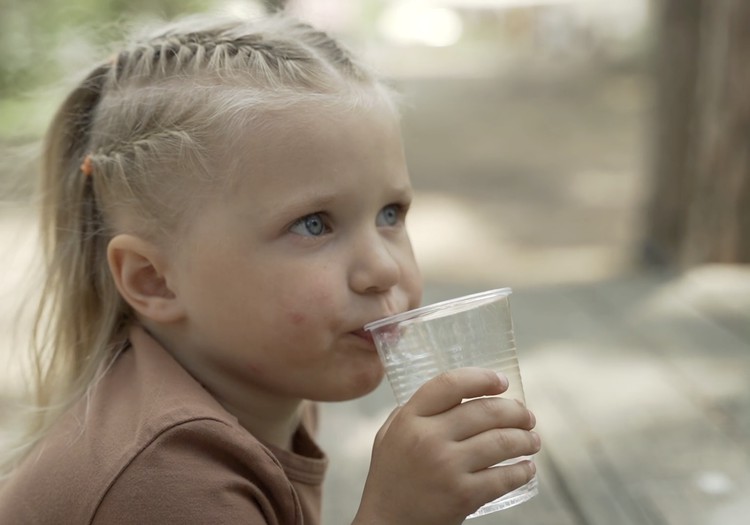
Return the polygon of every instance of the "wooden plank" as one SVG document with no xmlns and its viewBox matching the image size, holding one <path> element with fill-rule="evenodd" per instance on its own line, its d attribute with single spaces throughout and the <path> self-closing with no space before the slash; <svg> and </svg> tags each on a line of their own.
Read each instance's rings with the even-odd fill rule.
<svg viewBox="0 0 750 525">
<path fill-rule="evenodd" d="M 592 323 L 590 314 L 574 306 L 569 297 L 576 287 L 555 287 L 536 290 L 519 290 L 512 300 L 521 365 L 529 405 L 537 414 L 545 448 L 553 463 L 579 523 L 595 525 L 602 523 L 610 525 L 644 525 L 661 523 L 643 503 L 634 498 L 619 475 L 617 462 L 612 459 L 606 442 L 612 439 L 608 432 L 618 434 L 615 425 L 624 423 L 622 419 L 612 417 L 614 411 L 608 389 L 619 382 L 612 374 L 618 374 L 618 368 L 603 367 L 600 337 L 589 328 Z M 606 363 L 619 355 L 610 343 Z"/>
<path fill-rule="evenodd" d="M 659 278 L 646 277 L 606 283 L 596 287 L 575 289 L 569 297 L 595 320 L 587 330 L 600 336 L 602 345 L 612 341 L 630 356 L 632 367 L 623 356 L 609 364 L 620 368 L 620 380 L 600 368 L 600 373 L 610 376 L 614 388 L 619 389 L 627 382 L 627 399 L 608 391 L 605 396 L 629 423 L 615 427 L 620 433 L 609 432 L 606 426 L 590 427 L 601 437 L 607 454 L 621 478 L 630 498 L 639 501 L 657 523 L 701 525 L 734 505 L 741 505 L 750 496 L 748 449 L 748 440 L 716 415 L 715 406 L 720 399 L 738 402 L 743 412 L 750 371 L 750 354 L 744 341 L 685 307 Z M 580 397 L 590 423 L 601 423 L 606 411 Z M 713 489 L 705 481 L 720 480 Z"/>
<path fill-rule="evenodd" d="M 677 298 L 746 342 L 750 349 L 750 265 L 711 264 L 692 269 L 674 283 L 672 289 Z"/>
<path fill-rule="evenodd" d="M 601 287 L 599 300 L 612 306 L 613 302 L 629 304 L 630 314 L 619 313 L 623 328 L 631 330 L 634 338 L 641 340 L 641 344 L 662 356 L 675 381 L 683 385 L 686 394 L 704 413 L 750 452 L 750 436 L 748 420 L 750 416 L 750 343 L 742 334 L 717 321 L 718 310 L 705 300 L 703 292 L 695 292 L 696 281 L 690 276 L 663 282 L 655 287 L 654 278 L 645 277 L 627 282 L 612 282 Z M 745 287 L 750 290 L 750 275 L 746 274 L 747 280 L 739 280 L 736 286 L 729 286 L 737 295 L 737 299 L 750 304 L 747 296 L 740 298 Z M 742 315 L 742 324 L 750 327 L 750 307 L 746 310 L 734 312 Z M 727 304 L 732 304 L 732 294 L 728 291 L 722 295 L 727 299 Z"/>
</svg>

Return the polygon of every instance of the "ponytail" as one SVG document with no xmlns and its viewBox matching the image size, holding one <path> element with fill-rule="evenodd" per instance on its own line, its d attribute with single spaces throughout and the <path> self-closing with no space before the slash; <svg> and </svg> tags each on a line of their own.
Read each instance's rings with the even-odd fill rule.
<svg viewBox="0 0 750 525">
<path fill-rule="evenodd" d="M 95 190 L 96 180 L 95 166 L 87 175 L 81 168 L 91 142 L 91 124 L 105 85 L 113 71 L 110 63 L 97 67 L 66 99 L 56 115 L 46 135 L 43 154 L 41 227 L 47 273 L 47 278 L 36 321 L 34 345 L 37 351 L 40 375 L 36 397 L 43 407 L 57 396 L 64 400 L 84 391 L 100 367 L 100 360 L 90 354 L 97 348 L 108 351 L 122 321 L 124 304 L 117 293 L 106 263 L 106 249 L 109 235 L 96 202 Z M 50 391 L 48 385 L 62 385 L 62 392 Z"/>
<path fill-rule="evenodd" d="M 94 174 L 85 175 L 80 168 L 90 142 L 92 119 L 111 69 L 109 63 L 96 68 L 69 94 L 56 114 L 44 138 L 41 180 L 41 206 L 40 229 L 44 259 L 45 275 L 35 319 L 31 342 L 35 408 L 31 415 L 24 443 L 13 451 L 9 458 L 0 458 L 0 476 L 12 470 L 13 466 L 40 439 L 62 411 L 86 392 L 98 374 L 124 342 L 124 337 L 117 337 L 127 313 L 124 302 L 119 298 L 106 263 L 107 230 L 104 225 L 96 202 Z"/>
</svg>

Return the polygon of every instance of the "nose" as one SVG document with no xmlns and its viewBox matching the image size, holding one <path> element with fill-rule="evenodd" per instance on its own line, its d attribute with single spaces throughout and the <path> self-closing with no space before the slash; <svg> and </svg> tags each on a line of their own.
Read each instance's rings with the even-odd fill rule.
<svg viewBox="0 0 750 525">
<path fill-rule="evenodd" d="M 401 268 L 397 255 L 397 246 L 391 245 L 388 241 L 377 234 L 373 234 L 359 244 L 356 250 L 354 261 L 350 274 L 350 286 L 356 293 L 369 294 L 386 292 L 399 282 L 401 275 Z"/>
</svg>

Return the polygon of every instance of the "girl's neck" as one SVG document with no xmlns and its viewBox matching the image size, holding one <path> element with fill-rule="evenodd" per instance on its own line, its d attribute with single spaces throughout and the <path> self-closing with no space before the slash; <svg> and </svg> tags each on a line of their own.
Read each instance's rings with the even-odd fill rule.
<svg viewBox="0 0 750 525">
<path fill-rule="evenodd" d="M 280 398 L 249 386 L 225 375 L 194 362 L 184 354 L 171 352 L 169 348 L 179 348 L 182 344 L 174 342 L 166 335 L 151 327 L 146 330 L 192 375 L 200 382 L 229 413 L 236 417 L 239 423 L 255 437 L 262 442 L 284 450 L 292 451 L 293 439 L 301 420 L 303 400 L 291 398 Z"/>
<path fill-rule="evenodd" d="M 245 407 L 239 407 L 231 404 L 224 399 L 218 399 L 227 411 L 237 417 L 240 424 L 261 442 L 283 450 L 292 451 L 294 436 L 300 424 L 302 401 L 292 401 L 286 406 L 276 407 L 270 414 L 256 409 L 248 412 Z"/>
</svg>

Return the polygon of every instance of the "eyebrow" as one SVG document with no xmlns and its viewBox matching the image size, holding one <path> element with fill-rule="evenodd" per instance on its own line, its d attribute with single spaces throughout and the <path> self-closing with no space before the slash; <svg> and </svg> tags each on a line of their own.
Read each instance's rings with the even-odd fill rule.
<svg viewBox="0 0 750 525">
<path fill-rule="evenodd" d="M 270 221 L 274 223 L 284 221 L 307 214 L 325 210 L 331 206 L 336 200 L 336 196 L 332 193 L 305 193 L 300 196 L 295 195 L 294 197 L 282 199 L 281 201 L 270 201 L 261 206 L 256 208 L 256 212 L 264 216 Z"/>
<path fill-rule="evenodd" d="M 393 201 L 412 201 L 414 192 L 411 185 L 404 185 L 391 188 L 388 190 L 387 195 L 390 197 L 386 200 Z"/>
<path fill-rule="evenodd" d="M 302 213 L 324 209 L 328 207 L 336 201 L 337 196 L 333 193 L 316 192 L 304 194 L 300 197 L 296 197 L 283 201 L 284 209 L 282 213 L 287 214 L 296 210 Z"/>
<path fill-rule="evenodd" d="M 269 203 L 269 213 L 274 217 L 285 217 L 289 215 L 302 215 L 308 213 L 314 213 L 318 211 L 324 211 L 341 198 L 340 194 L 333 192 L 318 191 L 313 193 L 307 193 L 300 197 L 296 197 L 283 201 L 283 209 L 278 208 L 278 203 Z M 403 201 L 411 201 L 413 196 L 413 191 L 411 185 L 405 185 L 387 189 L 385 194 L 389 197 L 386 200 L 390 202 Z"/>
</svg>

